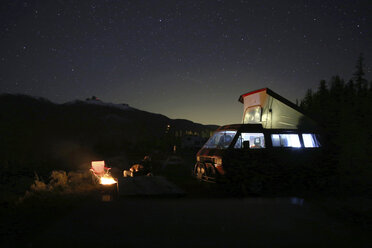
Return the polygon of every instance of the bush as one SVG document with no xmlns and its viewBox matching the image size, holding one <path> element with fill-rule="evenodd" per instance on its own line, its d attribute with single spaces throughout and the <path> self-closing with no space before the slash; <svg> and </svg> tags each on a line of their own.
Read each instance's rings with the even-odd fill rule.
<svg viewBox="0 0 372 248">
<path fill-rule="evenodd" d="M 91 176 L 89 172 L 71 172 L 67 173 L 64 171 L 52 171 L 50 178 L 48 183 L 44 183 L 35 172 L 35 179 L 33 183 L 30 187 L 30 190 L 26 191 L 25 195 L 19 199 L 19 203 L 23 203 L 26 199 L 35 198 L 45 198 L 53 196 L 62 195 L 77 195 L 88 194 L 97 189 L 97 185 L 92 184 L 91 180 Z"/>
</svg>

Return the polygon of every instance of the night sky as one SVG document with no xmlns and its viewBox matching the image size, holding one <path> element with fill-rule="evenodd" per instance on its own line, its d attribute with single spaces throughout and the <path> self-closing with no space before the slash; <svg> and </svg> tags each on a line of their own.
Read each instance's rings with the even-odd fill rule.
<svg viewBox="0 0 372 248">
<path fill-rule="evenodd" d="M 164 1 L 65 1 L 61 0 L 45 1 L 0 1 L 0 93 L 18 93 L 44 97 L 54 102 L 61 103 L 89 97 L 94 95 L 107 102 L 126 103 L 136 108 L 166 115 L 171 118 L 183 118 L 206 124 L 220 124 L 237 123 L 241 121 L 243 106 L 238 101 L 239 95 L 257 89 L 267 87 L 290 100 L 301 99 L 309 88 L 316 89 L 321 79 L 328 79 L 332 76 L 338 74 L 347 80 L 351 78 L 359 52 L 364 53 L 366 66 L 366 78 L 371 80 L 372 56 L 372 1 L 178 1 L 174 0 Z"/>
</svg>

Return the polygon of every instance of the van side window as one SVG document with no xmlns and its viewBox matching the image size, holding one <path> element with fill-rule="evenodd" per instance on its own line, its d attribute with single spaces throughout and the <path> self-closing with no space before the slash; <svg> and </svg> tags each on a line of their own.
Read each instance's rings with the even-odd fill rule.
<svg viewBox="0 0 372 248">
<path fill-rule="evenodd" d="M 265 143 L 264 134 L 262 133 L 241 133 L 238 138 L 234 146 L 235 149 L 242 149 L 244 148 L 244 144 L 248 144 L 248 143 L 244 141 L 249 141 L 249 148 L 252 149 L 261 148 L 265 148 Z"/>
<path fill-rule="evenodd" d="M 298 134 L 273 134 L 271 135 L 272 143 L 273 147 L 289 147 L 300 148 L 301 146 L 300 140 Z"/>
<path fill-rule="evenodd" d="M 304 146 L 305 148 L 309 148 L 320 147 L 320 144 L 315 134 L 302 134 L 303 142 L 304 142 Z"/>
</svg>

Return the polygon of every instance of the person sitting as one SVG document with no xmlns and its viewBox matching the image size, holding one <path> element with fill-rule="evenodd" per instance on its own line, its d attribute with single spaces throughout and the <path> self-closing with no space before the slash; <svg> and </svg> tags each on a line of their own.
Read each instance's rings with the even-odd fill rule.
<svg viewBox="0 0 372 248">
<path fill-rule="evenodd" d="M 255 139 L 254 137 L 254 145 L 250 147 L 253 148 L 262 148 L 261 144 L 261 140 L 260 137 L 256 137 Z"/>
<path fill-rule="evenodd" d="M 143 160 L 139 163 L 132 165 L 129 170 L 124 170 L 123 172 L 123 176 L 126 177 L 132 177 L 140 175 L 150 175 L 151 173 L 151 160 L 150 156 L 145 156 Z"/>
</svg>

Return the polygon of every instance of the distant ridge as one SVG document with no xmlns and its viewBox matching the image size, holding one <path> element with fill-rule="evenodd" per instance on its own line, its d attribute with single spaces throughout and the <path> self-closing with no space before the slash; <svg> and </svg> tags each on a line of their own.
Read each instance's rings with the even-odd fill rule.
<svg viewBox="0 0 372 248">
<path fill-rule="evenodd" d="M 22 95 L 0 94 L 0 136 L 2 140 L 0 147 L 0 160 L 7 161 L 6 163 L 18 163 L 27 164 L 32 158 L 42 164 L 46 161 L 55 161 L 52 163 L 64 163 L 65 158 L 69 160 L 69 164 L 79 163 L 85 157 L 113 155 L 124 152 L 135 152 L 142 153 L 156 149 L 167 149 L 182 136 L 191 134 L 207 138 L 219 126 L 213 125 L 205 125 L 182 119 L 171 119 L 163 115 L 144 111 L 122 104 L 105 103 L 100 101 L 82 101 L 78 100 L 62 104 L 56 104 L 46 99 Z"/>
</svg>

